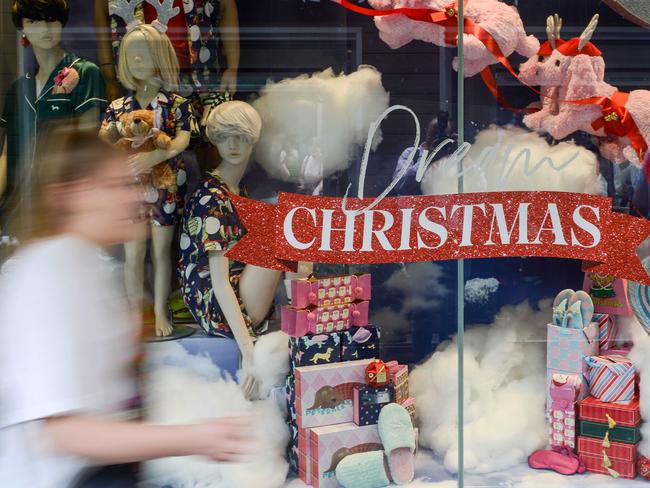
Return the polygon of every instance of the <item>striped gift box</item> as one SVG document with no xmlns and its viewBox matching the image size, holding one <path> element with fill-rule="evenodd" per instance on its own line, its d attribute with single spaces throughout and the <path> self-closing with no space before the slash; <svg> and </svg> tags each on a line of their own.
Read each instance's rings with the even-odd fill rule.
<svg viewBox="0 0 650 488">
<path fill-rule="evenodd" d="M 613 317 L 609 314 L 594 314 L 592 321 L 598 323 L 599 337 L 599 344 L 600 352 L 609 349 L 614 346 L 618 333 L 618 328 Z"/>
<path fill-rule="evenodd" d="M 636 462 L 637 458 L 637 444 L 629 444 L 617 442 L 609 442 L 610 447 L 604 449 L 603 440 L 582 436 L 578 436 L 577 449 L 578 454 L 581 454 L 593 456 L 602 456 L 603 448 L 611 460 L 617 460 L 625 462 Z"/>
<path fill-rule="evenodd" d="M 591 356 L 584 358 L 589 368 L 587 374 L 587 378 L 590 394 L 595 397 L 604 402 L 611 403 L 628 403 L 635 398 L 635 379 L 636 375 L 634 367 L 632 363 L 627 357 L 611 355 L 609 356 Z"/>
</svg>

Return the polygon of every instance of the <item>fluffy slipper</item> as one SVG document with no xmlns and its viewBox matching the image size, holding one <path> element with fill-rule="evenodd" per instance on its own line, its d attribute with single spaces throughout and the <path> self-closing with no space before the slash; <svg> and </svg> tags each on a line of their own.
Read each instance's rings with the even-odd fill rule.
<svg viewBox="0 0 650 488">
<path fill-rule="evenodd" d="M 414 477 L 414 453 L 416 445 L 415 440 L 415 434 L 410 416 L 407 410 L 399 404 L 391 403 L 382 408 L 379 417 L 378 424 L 379 432 L 386 454 L 391 475 L 394 483 L 400 485 L 410 483 Z"/>
<path fill-rule="evenodd" d="M 580 290 L 573 294 L 569 300 L 568 307 L 577 302 L 580 302 L 580 309 L 582 321 L 582 327 L 587 327 L 592 320 L 594 312 L 594 306 L 593 301 L 590 295 L 584 291 Z"/>
<path fill-rule="evenodd" d="M 349 455 L 342 459 L 336 468 L 336 477 L 338 482 L 345 488 L 383 488 L 391 484 L 386 474 L 383 451 L 372 451 L 370 452 Z"/>
<path fill-rule="evenodd" d="M 566 448 L 559 452 L 550 450 L 538 450 L 531 454 L 528 459 L 529 466 L 534 469 L 545 469 L 552 470 L 560 474 L 567 475 L 572 475 L 576 473 L 585 473 L 585 468 L 578 457 L 571 451 Z"/>
</svg>

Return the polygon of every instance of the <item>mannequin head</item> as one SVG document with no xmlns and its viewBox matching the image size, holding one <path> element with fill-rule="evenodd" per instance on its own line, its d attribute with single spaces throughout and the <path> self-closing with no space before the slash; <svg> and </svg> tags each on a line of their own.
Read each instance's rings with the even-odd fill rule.
<svg viewBox="0 0 650 488">
<path fill-rule="evenodd" d="M 217 148 L 222 159 L 222 164 L 243 165 L 248 164 L 254 146 L 259 139 L 263 121 L 257 111 L 249 104 L 239 101 L 229 101 L 218 106 L 213 110 L 208 118 L 206 129 L 208 138 Z"/>
<path fill-rule="evenodd" d="M 138 85 L 148 82 L 155 82 L 167 90 L 174 90 L 178 87 L 179 65 L 172 43 L 167 36 L 148 24 L 143 24 L 137 26 L 123 37 L 120 47 L 120 54 L 118 66 L 118 78 L 124 87 L 131 90 L 136 90 Z"/>
<path fill-rule="evenodd" d="M 33 197 L 31 204 L 24 209 L 28 214 L 23 214 L 26 231 L 23 241 L 51 237 L 64 233 L 75 233 L 99 245 L 113 245 L 133 238 L 139 229 L 136 220 L 142 198 L 123 154 L 98 138 L 95 131 L 87 132 L 77 130 L 70 124 L 58 122 L 44 126 L 44 147 L 49 148 L 41 154 L 37 154 L 31 193 Z"/>
<path fill-rule="evenodd" d="M 69 6 L 67 0 L 14 0 L 12 7 L 12 20 L 16 28 L 21 31 L 35 48 L 46 49 L 51 49 L 61 44 L 63 26 L 67 23 L 69 12 Z"/>
</svg>

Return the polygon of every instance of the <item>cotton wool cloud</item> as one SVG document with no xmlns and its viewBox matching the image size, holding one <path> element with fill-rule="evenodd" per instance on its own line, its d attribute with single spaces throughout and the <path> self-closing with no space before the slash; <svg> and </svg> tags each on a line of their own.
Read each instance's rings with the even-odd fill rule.
<svg viewBox="0 0 650 488">
<path fill-rule="evenodd" d="M 547 429 L 545 418 L 545 350 L 546 326 L 551 312 L 549 299 L 540 303 L 539 310 L 533 308 L 527 303 L 502 308 L 491 325 L 468 328 L 465 334 L 464 348 L 465 388 L 465 470 L 475 474 L 501 471 L 525 462 L 529 454 L 546 445 Z M 420 444 L 431 449 L 444 460 L 445 469 L 456 474 L 458 451 L 457 378 L 457 344 L 455 338 L 442 344 L 428 360 L 414 370 L 410 378 L 411 391 L 416 400 L 420 432 Z"/>
<path fill-rule="evenodd" d="M 324 71 L 283 80 L 277 83 L 269 82 L 262 90 L 259 98 L 252 103 L 262 117 L 263 127 L 260 139 L 256 146 L 255 157 L 270 176 L 283 180 L 310 185 L 348 167 L 354 156 L 356 148 L 365 146 L 371 124 L 388 108 L 389 95 L 382 85 L 381 74 L 373 67 L 363 66 L 349 75 L 335 73 L 331 68 Z M 381 141 L 381 131 L 377 131 L 371 147 L 374 151 Z"/>
<path fill-rule="evenodd" d="M 500 127 L 493 125 L 479 133 L 463 161 L 464 192 L 529 191 L 555 191 L 591 194 L 599 194 L 602 190 L 597 157 L 590 151 L 571 142 L 563 142 L 550 146 L 544 138 L 536 133 L 517 127 Z M 456 161 L 448 157 L 432 163 L 427 170 L 421 184 L 422 192 L 426 195 L 437 195 L 457 193 L 459 174 Z"/>
</svg>

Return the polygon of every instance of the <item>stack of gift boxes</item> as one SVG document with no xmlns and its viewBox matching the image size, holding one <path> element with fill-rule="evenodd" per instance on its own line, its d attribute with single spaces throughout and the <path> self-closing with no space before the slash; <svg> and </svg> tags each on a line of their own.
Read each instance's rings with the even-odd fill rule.
<svg viewBox="0 0 650 488">
<path fill-rule="evenodd" d="M 371 293 L 370 274 L 364 274 L 317 279 L 294 280 L 291 285 L 291 305 L 282 308 L 282 328 L 289 336 L 290 374 L 287 379 L 286 394 L 289 413 L 288 422 L 291 434 L 288 456 L 292 468 L 304 482 L 318 488 L 337 487 L 335 472 L 336 466 L 346 455 L 382 449 L 377 423 L 380 410 L 386 403 L 399 402 L 414 416 L 415 403 L 408 393 L 408 367 L 394 362 L 375 362 L 380 352 L 380 328 L 368 323 L 368 312 Z M 387 379 L 378 382 L 376 378 Z"/>
<path fill-rule="evenodd" d="M 640 440 L 640 430 L 641 420 L 638 396 L 638 376 L 631 361 L 627 357 L 629 349 L 617 342 L 616 314 L 627 315 L 631 310 L 624 299 L 619 307 L 604 306 L 591 296 L 593 289 L 588 279 L 586 289 L 591 293 L 581 292 L 574 293 L 560 292 L 554 303 L 554 320 L 548 327 L 547 374 L 548 389 L 547 408 L 550 427 L 549 444 L 555 450 L 570 449 L 578 454 L 587 471 L 618 477 L 633 479 L 636 475 L 637 445 Z M 563 320 L 563 309 L 568 318 Z"/>
</svg>

